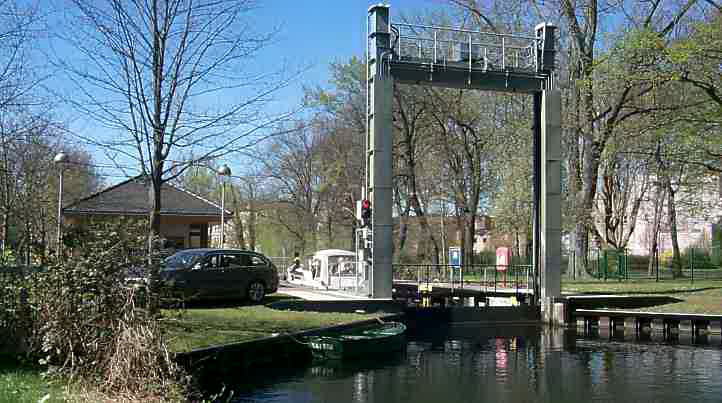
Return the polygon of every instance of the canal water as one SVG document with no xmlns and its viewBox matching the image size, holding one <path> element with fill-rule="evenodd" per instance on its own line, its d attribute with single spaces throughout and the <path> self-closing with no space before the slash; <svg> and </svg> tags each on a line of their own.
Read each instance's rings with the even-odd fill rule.
<svg viewBox="0 0 722 403">
<path fill-rule="evenodd" d="M 531 326 L 494 327 L 460 326 L 415 328 L 410 325 L 406 352 L 347 362 L 316 362 L 258 371 L 226 383 L 222 401 L 245 402 L 411 402 L 416 403 L 441 402 L 722 402 L 722 348 L 718 340 L 686 340 L 611 334 L 581 335 L 572 330 L 552 330 Z"/>
</svg>

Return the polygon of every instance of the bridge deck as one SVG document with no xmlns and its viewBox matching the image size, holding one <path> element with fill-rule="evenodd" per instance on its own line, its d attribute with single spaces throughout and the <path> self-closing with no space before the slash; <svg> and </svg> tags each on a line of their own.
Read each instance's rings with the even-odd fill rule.
<svg viewBox="0 0 722 403">
<path fill-rule="evenodd" d="M 429 282 L 432 288 L 430 293 L 432 298 L 440 298 L 453 296 L 464 297 L 510 297 L 522 295 L 529 295 L 533 294 L 533 290 L 514 286 L 514 283 L 510 282 L 504 286 L 503 283 L 498 283 L 496 287 L 492 285 L 482 284 L 477 283 L 473 284 L 466 283 L 460 288 L 457 283 L 452 287 L 452 283 L 434 282 Z M 419 291 L 418 282 L 394 280 L 393 284 L 394 294 L 394 298 L 406 298 L 418 296 Z"/>
</svg>

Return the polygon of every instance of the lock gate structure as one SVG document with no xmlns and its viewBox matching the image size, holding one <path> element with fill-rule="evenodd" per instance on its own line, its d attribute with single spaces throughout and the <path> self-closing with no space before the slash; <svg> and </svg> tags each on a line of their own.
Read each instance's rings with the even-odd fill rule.
<svg viewBox="0 0 722 403">
<path fill-rule="evenodd" d="M 393 285 L 392 270 L 392 179 L 392 82 L 407 84 L 506 92 L 524 93 L 533 97 L 533 188 L 534 303 L 540 305 L 543 317 L 550 315 L 555 298 L 560 296 L 561 236 L 561 97 L 554 83 L 556 26 L 544 23 L 537 25 L 533 35 L 513 35 L 425 25 L 419 25 L 391 22 L 389 5 L 373 5 L 368 10 L 367 65 L 367 120 L 365 196 L 373 207 L 371 228 L 364 234 L 369 242 L 357 242 L 357 256 L 370 262 L 368 295 L 374 298 L 391 298 Z"/>
</svg>

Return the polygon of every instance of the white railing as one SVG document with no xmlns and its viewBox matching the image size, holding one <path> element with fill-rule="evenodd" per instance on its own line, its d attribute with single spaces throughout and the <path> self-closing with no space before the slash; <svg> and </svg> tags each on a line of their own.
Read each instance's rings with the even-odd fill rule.
<svg viewBox="0 0 722 403">
<path fill-rule="evenodd" d="M 538 70 L 538 52 L 541 48 L 541 39 L 533 36 L 493 33 L 433 26 L 398 23 L 391 23 L 391 45 L 394 51 L 393 60 L 444 65 L 467 66 L 469 70 L 476 69 L 505 71 L 510 69 L 534 71 Z"/>
</svg>

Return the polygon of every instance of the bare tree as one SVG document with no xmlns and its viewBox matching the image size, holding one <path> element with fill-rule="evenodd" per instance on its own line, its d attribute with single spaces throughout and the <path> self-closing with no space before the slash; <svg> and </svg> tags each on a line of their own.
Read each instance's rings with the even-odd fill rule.
<svg viewBox="0 0 722 403">
<path fill-rule="evenodd" d="M 271 135 L 273 126 L 289 116 L 285 113 L 270 117 L 263 110 L 274 93 L 289 82 L 284 68 L 271 72 L 253 72 L 248 67 L 260 51 L 270 43 L 275 32 L 257 33 L 250 16 L 256 2 L 249 0 L 70 0 L 77 12 L 67 39 L 77 50 L 82 60 L 64 60 L 60 62 L 78 88 L 79 97 L 71 100 L 76 107 L 110 130 L 110 136 L 84 136 L 84 140 L 103 148 L 115 162 L 133 160 L 150 181 L 149 216 L 151 233 L 158 233 L 160 227 L 161 185 L 177 176 L 195 163 L 208 161 L 251 146 Z"/>
<path fill-rule="evenodd" d="M 68 203 L 95 190 L 99 182 L 89 155 L 82 150 L 64 141 L 61 126 L 44 117 L 25 114 L 0 114 L 0 249 L 8 248 L 17 251 L 22 250 L 26 262 L 30 261 L 31 255 L 42 258 L 46 256 L 49 245 L 57 238 L 57 232 L 58 174 L 52 160 L 61 143 L 71 162 L 64 169 L 63 200 Z"/>
<path fill-rule="evenodd" d="M 0 111 L 5 112 L 39 102 L 31 98 L 32 92 L 42 80 L 35 72 L 35 67 L 32 63 L 29 55 L 34 46 L 37 32 L 39 28 L 40 18 L 36 9 L 12 0 L 0 0 Z"/>
<path fill-rule="evenodd" d="M 312 248 L 316 247 L 318 225 L 326 195 L 322 178 L 320 147 L 322 140 L 322 135 L 310 126 L 305 126 L 299 122 L 296 130 L 282 136 L 276 137 L 269 146 L 268 157 L 263 161 L 265 165 L 264 170 L 275 188 L 281 205 L 285 207 L 284 211 L 279 210 L 274 213 L 273 219 L 292 235 L 296 242 L 296 249 L 303 251 L 308 247 Z"/>
</svg>

